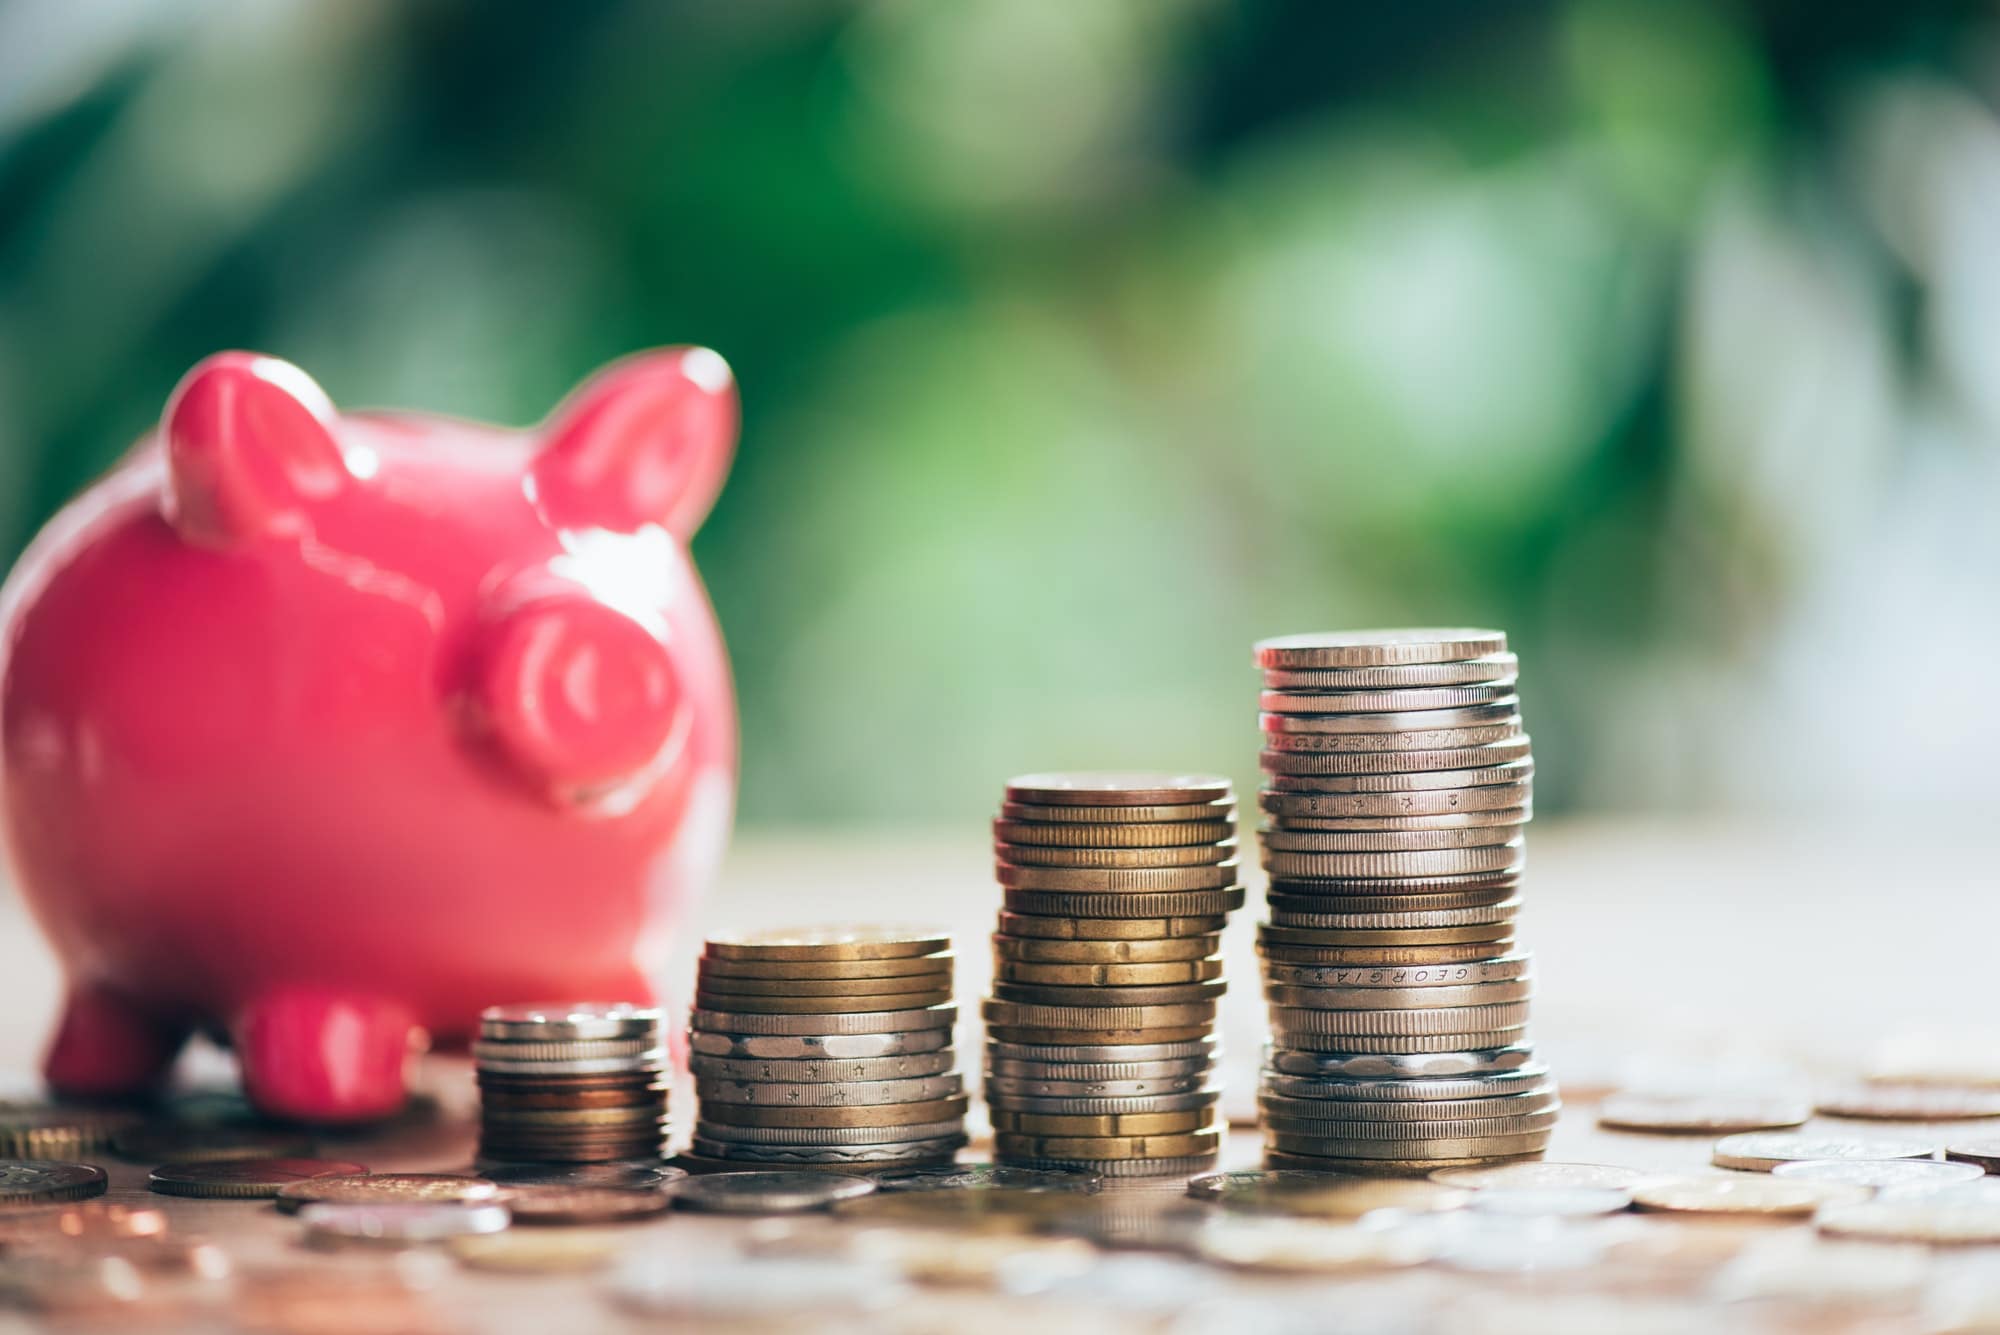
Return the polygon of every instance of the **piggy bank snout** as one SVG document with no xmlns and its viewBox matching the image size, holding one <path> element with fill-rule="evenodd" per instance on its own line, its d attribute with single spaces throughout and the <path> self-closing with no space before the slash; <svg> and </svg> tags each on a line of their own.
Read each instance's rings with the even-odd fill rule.
<svg viewBox="0 0 2000 1335">
<path fill-rule="evenodd" d="M 618 610 L 579 594 L 546 599 L 516 608 L 483 629 L 475 689 L 479 716 L 502 751 L 527 777 L 563 795 L 585 794 L 625 781 L 659 765 L 678 729 L 685 701 L 667 647 L 647 628 Z"/>
</svg>

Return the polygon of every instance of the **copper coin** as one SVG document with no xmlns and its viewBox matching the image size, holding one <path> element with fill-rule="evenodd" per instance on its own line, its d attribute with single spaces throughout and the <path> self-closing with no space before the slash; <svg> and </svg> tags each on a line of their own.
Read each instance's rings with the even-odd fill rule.
<svg viewBox="0 0 2000 1335">
<path fill-rule="evenodd" d="M 270 1158 L 266 1159 L 162 1165 L 149 1174 L 150 1189 L 161 1194 L 207 1198 L 273 1198 L 288 1184 L 316 1177 L 365 1175 L 369 1169 L 359 1163 L 301 1158 Z"/>
<path fill-rule="evenodd" d="M 558 1225 L 607 1223 L 647 1218 L 664 1213 L 672 1205 L 672 1197 L 665 1191 L 594 1187 L 522 1186 L 508 1188 L 501 1197 L 516 1225 Z"/>
</svg>

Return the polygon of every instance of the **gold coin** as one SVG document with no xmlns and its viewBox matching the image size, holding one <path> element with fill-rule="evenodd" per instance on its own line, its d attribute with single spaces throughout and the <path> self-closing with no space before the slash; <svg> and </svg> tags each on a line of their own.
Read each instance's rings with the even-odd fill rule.
<svg viewBox="0 0 2000 1335">
<path fill-rule="evenodd" d="M 1004 888 L 1061 892 L 1177 892 L 1224 889 L 1238 884 L 1241 862 L 1227 861 L 1212 865 L 1181 868 L 1124 869 L 1053 868 L 1026 867 L 1008 863 L 996 864 L 995 877 Z"/>
<path fill-rule="evenodd" d="M 61 1160 L 109 1147 L 116 1133 L 133 1125 L 138 1117 L 130 1111 L 88 1109 L 36 1104 L 0 1104 L 0 1159 Z"/>
<path fill-rule="evenodd" d="M 1640 1210 L 1689 1214 L 1797 1217 L 1812 1215 L 1820 1206 L 1868 1199 L 1870 1189 L 1827 1183 L 1774 1178 L 1767 1174 L 1737 1174 L 1658 1179 L 1643 1182 L 1632 1189 L 1634 1207 Z"/>
<path fill-rule="evenodd" d="M 1023 1135 L 1105 1137 L 1138 1136 L 1197 1132 L 1211 1123 L 1215 1115 L 1212 1106 L 1179 1112 L 1101 1114 L 1041 1114 L 992 1109 L 989 1114 L 994 1131 Z"/>
<path fill-rule="evenodd" d="M 1006 802 L 1064 806 L 1133 806 L 1202 804 L 1232 800 L 1234 786 L 1226 776 L 1164 772 L 1082 771 L 1020 775 L 1006 784 Z"/>
<path fill-rule="evenodd" d="M 703 976 L 775 980 L 862 980 L 921 975 L 949 974 L 955 964 L 955 955 L 949 951 L 931 954 L 888 959 L 848 961 L 781 961 L 741 960 L 705 955 L 697 963 Z"/>
<path fill-rule="evenodd" d="M 1047 965 L 1129 965 L 1166 963 L 1185 964 L 1204 960 L 1219 950 L 1220 934 L 1152 939 L 1101 941 L 1018 937 L 995 932 L 992 941 L 996 963 Z"/>
<path fill-rule="evenodd" d="M 1222 958 L 1212 956 L 1195 959 L 1154 963 L 1098 963 L 1054 964 L 1026 963 L 1000 958 L 995 960 L 995 978 L 1013 983 L 1071 987 L 1158 986 L 1218 979 L 1223 969 Z"/>
<path fill-rule="evenodd" d="M 1031 1046 L 1085 1047 L 1106 1046 L 1112 1047 L 1198 1041 L 1210 1037 L 1213 1027 L 1211 1022 L 1135 1029 L 1085 1029 L 1007 1026 L 988 1024 L 986 1032 L 989 1040 Z"/>
<path fill-rule="evenodd" d="M 364 1174 L 340 1176 L 322 1176 L 287 1182 L 275 1192 L 277 1210 L 294 1214 L 306 1204 L 322 1202 L 344 1204 L 475 1204 L 493 1201 L 501 1195 L 498 1184 L 474 1175 L 411 1173 Z"/>
<path fill-rule="evenodd" d="M 705 970 L 700 971 L 697 985 L 702 991 L 726 996 L 760 996 L 785 998 L 877 996 L 950 990 L 952 971 L 944 970 L 886 978 L 844 979 L 767 979 L 714 975 Z"/>
<path fill-rule="evenodd" d="M 1092 806 L 1003 803 L 999 814 L 1002 820 L 1035 823 L 1124 824 L 1208 821 L 1235 821 L 1236 809 L 1232 799 L 1209 803 L 1138 806 Z"/>
<path fill-rule="evenodd" d="M 701 1119 L 731 1126 L 778 1128 L 841 1128 L 902 1126 L 944 1121 L 962 1116 L 970 1104 L 966 1096 L 959 1096 L 908 1103 L 841 1107 L 772 1107 L 704 1102 L 701 1108 Z"/>
<path fill-rule="evenodd" d="M 1219 1124 L 1188 1133 L 1135 1136 L 1088 1137 L 1020 1135 L 997 1131 L 994 1137 L 995 1151 L 1000 1157 L 1045 1160 L 1082 1160 L 1167 1159 L 1208 1155 L 1218 1150 L 1223 1132 Z"/>
<path fill-rule="evenodd" d="M 706 941 L 705 952 L 716 957 L 743 960 L 822 962 L 901 958 L 934 954 L 950 949 L 950 936 L 929 929 L 868 924 L 855 924 L 716 935 Z"/>
<path fill-rule="evenodd" d="M 1146 941 L 1196 937 L 1213 937 L 1221 932 L 1227 920 L 1222 911 L 1197 915 L 1166 915 L 1156 918 L 1093 918 L 1082 916 L 1047 915 L 1004 911 L 998 917 L 999 932 L 1016 938 L 1085 942 L 1116 941 Z"/>
<path fill-rule="evenodd" d="M 1105 849 L 1040 847 L 999 843 L 994 844 L 995 855 L 1001 864 L 1017 867 L 1092 870 L 1167 870 L 1213 866 L 1236 859 L 1240 851 L 1236 841 L 1169 848 L 1127 848 Z"/>
<path fill-rule="evenodd" d="M 953 994 L 948 988 L 919 992 L 851 994 L 832 997 L 774 997 L 715 992 L 698 985 L 695 999 L 697 1009 L 718 1012 L 802 1015 L 827 1014 L 853 1014 L 922 1009 L 950 1003 Z"/>
<path fill-rule="evenodd" d="M 996 842 L 1023 845 L 1096 849 L 1146 849 L 1213 844 L 1233 839 L 1237 831 L 1234 820 L 1214 820 L 1175 822 L 1081 823 L 1035 823 L 997 819 L 992 823 Z"/>
<path fill-rule="evenodd" d="M 1212 1003 L 1226 992 L 1226 979 L 1217 979 L 1179 985 L 1139 987 L 1054 986 L 996 982 L 993 991 L 996 999 L 1032 1005 L 1059 1007 L 1136 1007 Z"/>
</svg>

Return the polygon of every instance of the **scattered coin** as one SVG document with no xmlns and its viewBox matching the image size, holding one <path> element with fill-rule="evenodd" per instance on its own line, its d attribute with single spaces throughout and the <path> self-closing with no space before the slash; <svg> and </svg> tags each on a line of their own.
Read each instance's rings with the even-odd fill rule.
<svg viewBox="0 0 2000 1335">
<path fill-rule="evenodd" d="M 487 1168 L 478 1174 L 501 1186 L 607 1187 L 631 1190 L 666 1190 L 687 1179 L 690 1175 L 682 1169 L 655 1163 L 601 1163 L 549 1165 L 529 1164 L 502 1164 Z"/>
<path fill-rule="evenodd" d="M 1419 1180 L 1395 1180 L 1329 1173 L 1279 1169 L 1236 1171 L 1203 1175 L 1190 1180 L 1186 1194 L 1196 1199 L 1211 1201 L 1233 1211 L 1331 1219 L 1357 1219 L 1378 1210 L 1429 1212 L 1454 1209 L 1467 1204 L 1472 1197 L 1465 1191 Z"/>
<path fill-rule="evenodd" d="M 1754 1171 L 1768 1171 L 1778 1163 L 1798 1160 L 1901 1159 L 1926 1159 L 1935 1157 L 1941 1147 L 1935 1142 L 1913 1138 L 1825 1136 L 1807 1133 L 1761 1132 L 1727 1136 L 1715 1143 L 1712 1161 L 1716 1167 Z"/>
<path fill-rule="evenodd" d="M 1623 1094 L 1606 1099 L 1599 1107 L 1598 1125 L 1613 1129 L 1676 1133 L 1728 1133 L 1797 1126 L 1809 1120 L 1814 1111 L 1809 1101 L 1781 1096 L 1763 1097 L 1720 1095 L 1680 1096 Z"/>
<path fill-rule="evenodd" d="M 1822 1206 L 1867 1199 L 1869 1189 L 1834 1183 L 1775 1178 L 1765 1174 L 1739 1174 L 1657 1179 L 1638 1184 L 1631 1192 L 1634 1206 L 1640 1210 L 1693 1214 L 1714 1214 L 1801 1217 L 1811 1215 Z"/>
<path fill-rule="evenodd" d="M 1605 1187 L 1517 1188 L 1496 1187 L 1479 1190 L 1471 1203 L 1472 1208 L 1482 1213 L 1535 1218 L 1579 1218 L 1618 1213 L 1633 1205 L 1633 1193 L 1630 1189 Z"/>
<path fill-rule="evenodd" d="M 1800 1160 L 1777 1163 L 1770 1171 L 1773 1177 L 1851 1185 L 1874 1189 L 1934 1189 L 1977 1180 L 1983 1176 L 1984 1170 L 1970 1163 L 1940 1161 L 1929 1159 L 1890 1159 L 1886 1160 Z"/>
<path fill-rule="evenodd" d="M 149 1177 L 150 1190 L 163 1194 L 192 1197 L 240 1199 L 275 1198 L 286 1185 L 312 1178 L 361 1175 L 369 1172 L 364 1165 L 350 1162 L 301 1158 L 271 1158 L 267 1159 L 169 1164 L 153 1169 Z"/>
<path fill-rule="evenodd" d="M 461 1237 L 499 1233 L 509 1228 L 509 1210 L 497 1204 L 464 1205 L 404 1203 L 353 1204 L 324 1202 L 307 1204 L 297 1213 L 309 1243 L 320 1246 L 350 1244 L 405 1246 L 445 1242 Z"/>
<path fill-rule="evenodd" d="M 1947 1159 L 1976 1166 L 1984 1173 L 2000 1173 L 2000 1138 L 1955 1142 L 1947 1146 L 1945 1152 Z"/>
<path fill-rule="evenodd" d="M 878 1190 L 875 1182 L 865 1177 L 784 1171 L 764 1172 L 749 1171 L 720 1173 L 690 1178 L 678 1188 L 672 1199 L 679 1208 L 701 1212 L 758 1215 L 796 1213 L 827 1208 L 839 1202 L 856 1199 Z"/>
<path fill-rule="evenodd" d="M 1423 1264 L 1437 1253 L 1435 1238 L 1412 1230 L 1389 1230 L 1319 1224 L 1303 1225 L 1295 1221 L 1223 1217 L 1209 1223 L 1194 1235 L 1193 1252 L 1205 1261 L 1234 1268 L 1279 1274 L 1320 1274 L 1396 1269 Z"/>
<path fill-rule="evenodd" d="M 1103 1179 L 1096 1173 L 1072 1170 L 1031 1169 L 1001 1164 L 969 1163 L 935 1167 L 899 1168 L 877 1171 L 870 1175 L 883 1192 L 984 1190 L 995 1189 L 1082 1194 L 1100 1191 Z"/>
<path fill-rule="evenodd" d="M 102 1195 L 107 1190 L 108 1180 L 103 1170 L 87 1164 L 47 1160 L 0 1160 L 0 1210 L 75 1200 Z"/>
<path fill-rule="evenodd" d="M 275 1193 L 277 1209 L 285 1213 L 296 1213 L 306 1204 L 321 1202 L 348 1204 L 471 1204 L 498 1200 L 500 1186 L 488 1179 L 469 1175 L 404 1173 L 364 1174 L 349 1176 L 316 1176 L 288 1182 Z"/>
<path fill-rule="evenodd" d="M 507 1207 L 515 1225 L 590 1225 L 646 1219 L 666 1212 L 672 1206 L 672 1194 L 664 1191 L 598 1187 L 521 1186 L 504 1189 L 498 1201 Z"/>
<path fill-rule="evenodd" d="M 109 1147 L 115 1134 L 133 1125 L 138 1118 L 129 1111 L 56 1105 L 0 1103 L 0 1158 L 60 1160 Z"/>
</svg>

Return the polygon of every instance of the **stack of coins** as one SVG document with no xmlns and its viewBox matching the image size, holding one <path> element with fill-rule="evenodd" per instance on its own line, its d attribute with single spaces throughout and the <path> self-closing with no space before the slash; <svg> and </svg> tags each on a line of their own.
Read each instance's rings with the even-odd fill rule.
<svg viewBox="0 0 2000 1335">
<path fill-rule="evenodd" d="M 984 1090 L 993 1123 L 996 1161 L 1009 1165 L 1085 1169 L 1116 1178 L 1192 1173 L 1211 1168 L 1220 1145 L 1214 1023 L 1224 984 L 1218 945 L 1228 912 L 1242 905 L 1233 787 L 1226 778 L 1205 775 L 1076 773 L 1028 775 L 1011 781 L 995 825 L 997 873 L 1005 901 L 993 939 L 995 982 L 984 1007 L 987 1035 Z"/>
<path fill-rule="evenodd" d="M 1515 692 L 1516 660 L 1500 631 L 1441 629 L 1309 634 L 1262 641 L 1255 648 L 1262 675 L 1262 858 L 1270 877 L 1269 920 L 1258 931 L 1272 1036 L 1259 1092 L 1271 1165 L 1412 1173 L 1541 1155 L 1559 1107 L 1556 1089 L 1526 1038 L 1531 982 L 1528 956 L 1513 949 L 1533 763 Z"/>
<path fill-rule="evenodd" d="M 492 1161 L 571 1163 L 660 1158 L 667 1129 L 668 1088 L 658 1009 L 623 1003 L 565 1002 L 496 1006 L 484 1011 L 473 1053 L 481 1099 L 480 1157 Z"/>
<path fill-rule="evenodd" d="M 698 1107 L 692 1154 L 685 1160 L 694 1167 L 848 1169 L 859 1166 L 944 1163 L 965 1143 L 964 1116 L 967 1106 L 952 1044 L 954 959 L 948 936 L 928 930 L 846 925 L 710 938 L 699 964 L 690 1046 Z"/>
</svg>

